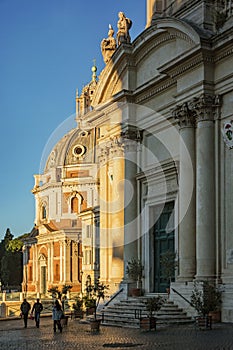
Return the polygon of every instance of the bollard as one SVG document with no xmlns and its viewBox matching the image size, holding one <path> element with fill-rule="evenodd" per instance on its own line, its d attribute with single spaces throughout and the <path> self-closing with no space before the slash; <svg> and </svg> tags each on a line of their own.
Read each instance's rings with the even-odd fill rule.
<svg viewBox="0 0 233 350">
<path fill-rule="evenodd" d="M 7 307 L 5 302 L 2 302 L 1 307 L 1 316 L 2 318 L 6 318 L 7 314 Z"/>
</svg>

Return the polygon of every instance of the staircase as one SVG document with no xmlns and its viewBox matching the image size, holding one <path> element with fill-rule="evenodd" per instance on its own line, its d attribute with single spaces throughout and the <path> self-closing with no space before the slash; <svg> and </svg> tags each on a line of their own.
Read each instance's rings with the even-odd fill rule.
<svg viewBox="0 0 233 350">
<path fill-rule="evenodd" d="M 163 325 L 162 324 L 174 325 L 174 324 L 178 325 L 194 323 L 194 320 L 189 316 L 187 314 L 184 310 L 180 308 L 172 301 L 167 301 L 156 314 L 157 322 L 158 326 L 159 324 Z"/>
<path fill-rule="evenodd" d="M 134 328 L 140 328 L 140 317 L 147 317 L 145 302 L 147 298 L 140 297 L 138 298 L 130 298 L 126 300 L 121 300 L 112 305 L 110 304 L 102 309 L 101 311 L 103 319 L 103 324 L 109 326 L 114 326 Z M 192 318 L 190 317 L 181 309 L 171 301 L 166 301 L 163 305 L 161 309 L 156 313 L 157 325 L 174 325 L 189 324 L 194 322 Z"/>
</svg>

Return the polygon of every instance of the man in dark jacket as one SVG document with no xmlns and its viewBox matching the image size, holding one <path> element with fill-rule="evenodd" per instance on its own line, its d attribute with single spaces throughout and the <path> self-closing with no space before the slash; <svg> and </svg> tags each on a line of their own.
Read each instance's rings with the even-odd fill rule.
<svg viewBox="0 0 233 350">
<path fill-rule="evenodd" d="M 21 313 L 23 317 L 24 321 L 24 327 L 27 328 L 28 315 L 31 308 L 30 304 L 28 303 L 26 299 L 24 299 L 24 300 L 20 307 Z"/>
<path fill-rule="evenodd" d="M 40 320 L 40 313 L 42 312 L 43 308 L 43 306 L 39 299 L 37 299 L 37 300 L 34 304 L 32 310 L 32 315 L 35 310 L 35 317 L 36 327 L 39 328 Z"/>
</svg>

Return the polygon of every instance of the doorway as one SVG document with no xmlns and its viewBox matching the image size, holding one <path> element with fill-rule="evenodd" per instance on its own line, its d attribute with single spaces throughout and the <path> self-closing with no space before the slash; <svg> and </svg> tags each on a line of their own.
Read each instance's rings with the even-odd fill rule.
<svg viewBox="0 0 233 350">
<path fill-rule="evenodd" d="M 169 251 L 174 252 L 175 243 L 174 242 L 174 202 L 167 202 L 162 210 L 160 205 L 154 208 L 154 214 L 160 210 L 161 214 L 152 228 L 153 254 L 152 253 L 153 259 L 152 263 L 153 267 L 152 269 L 154 276 L 151 277 L 154 278 L 153 284 L 154 288 L 153 292 L 161 293 L 165 293 L 168 286 L 168 282 L 163 273 L 161 266 L 161 257 L 165 252 Z M 170 277 L 174 280 L 174 275 Z"/>
</svg>

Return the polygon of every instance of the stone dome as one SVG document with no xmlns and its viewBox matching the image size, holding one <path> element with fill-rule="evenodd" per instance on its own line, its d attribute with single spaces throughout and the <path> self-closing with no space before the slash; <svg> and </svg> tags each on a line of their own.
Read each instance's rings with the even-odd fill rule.
<svg viewBox="0 0 233 350">
<path fill-rule="evenodd" d="M 52 168 L 62 167 L 69 165 L 76 165 L 82 163 L 92 163 L 96 160 L 94 159 L 95 151 L 94 153 L 95 145 L 95 129 L 87 130 L 76 128 L 70 131 L 59 140 L 50 153 L 48 158 L 44 170 L 44 174 Z"/>
</svg>

